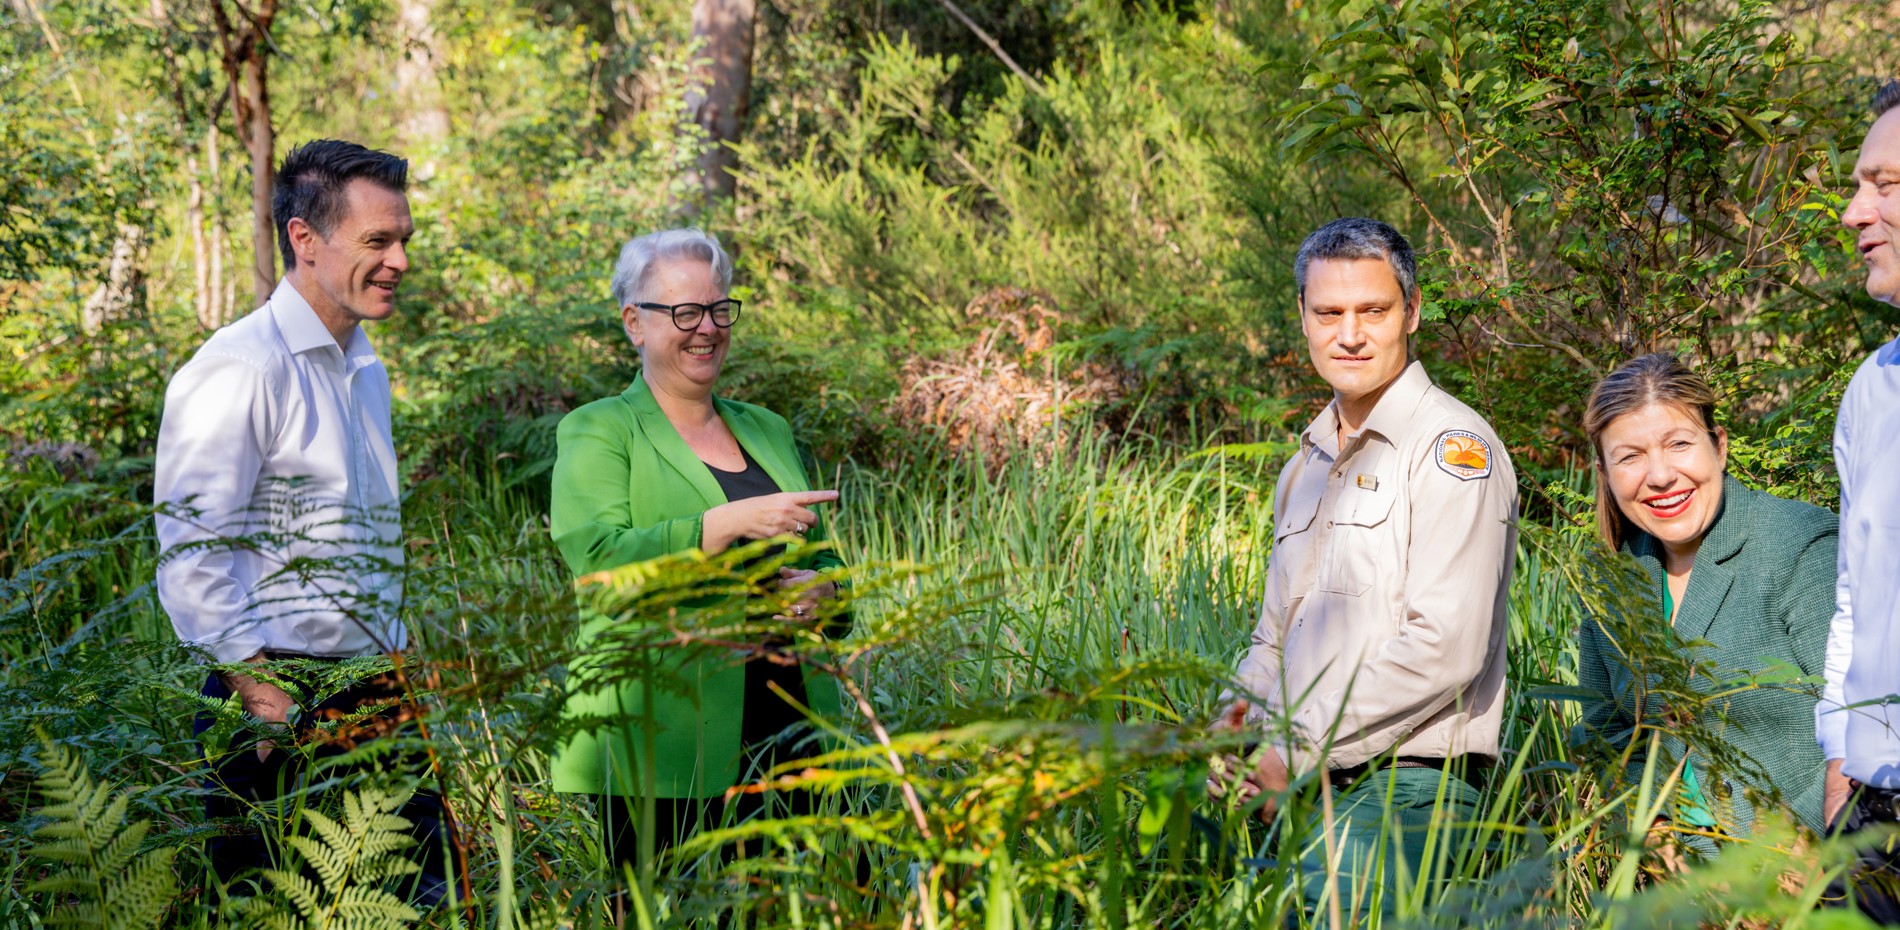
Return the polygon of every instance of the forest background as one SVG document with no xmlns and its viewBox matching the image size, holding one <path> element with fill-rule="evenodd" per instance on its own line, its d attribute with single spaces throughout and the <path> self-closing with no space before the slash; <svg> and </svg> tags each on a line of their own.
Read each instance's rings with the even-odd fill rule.
<svg viewBox="0 0 1900 930">
<path fill-rule="evenodd" d="M 546 538 L 547 476 L 562 413 L 622 388 L 637 371 L 606 290 L 616 248 L 631 235 L 692 221 L 717 233 L 736 254 L 745 312 L 720 391 L 790 418 L 818 481 L 842 486 L 838 545 L 860 569 L 858 633 L 807 655 L 863 684 L 858 712 L 833 724 L 851 750 L 785 775 L 837 790 L 814 819 L 737 827 L 771 840 L 762 861 L 722 871 L 674 862 L 641 878 L 642 921 L 672 925 L 735 907 L 765 925 L 1275 926 L 1295 907 L 1284 863 L 1298 830 L 1265 833 L 1197 799 L 1213 697 L 1245 641 L 1270 539 L 1272 475 L 1327 394 L 1305 363 L 1290 262 L 1306 232 L 1341 214 L 1386 218 L 1418 244 L 1426 302 L 1418 352 L 1437 381 L 1490 418 L 1518 464 L 1527 530 L 1513 593 L 1511 747 L 1486 789 L 1492 836 L 1401 896 L 1401 921 L 1595 926 L 1705 919 L 1825 922 L 1790 872 L 1829 853 L 1767 826 L 1718 864 L 1660 885 L 1629 810 L 1658 803 L 1667 770 L 1624 792 L 1590 777 L 1596 756 L 1567 737 L 1579 609 L 1611 596 L 1580 581 L 1594 543 L 1578 414 L 1593 378 L 1645 350 L 1680 350 L 1722 390 L 1734 472 L 1757 488 L 1834 505 L 1829 445 L 1837 399 L 1858 360 L 1894 334 L 1900 313 L 1868 299 L 1839 208 L 1873 88 L 1900 71 L 1900 6 L 1867 0 L 1799 3 L 1560 0 L 1146 2 L 961 0 L 470 2 L 459 0 L 8 0 L 0 16 L 0 451 L 0 925 L 86 915 L 105 925 L 198 925 L 223 912 L 322 923 L 322 907 L 207 882 L 190 720 L 198 676 L 153 598 L 150 473 L 164 384 L 211 330 L 250 310 L 278 272 L 256 240 L 254 169 L 313 137 L 359 140 L 410 157 L 417 231 L 398 316 L 371 331 L 394 381 L 410 564 L 406 613 L 440 724 L 427 739 L 470 835 L 471 901 L 429 922 L 591 924 L 606 914 L 588 805 L 544 790 L 565 676 L 573 589 Z M 705 567 L 672 562 L 633 582 L 620 609 L 663 603 Z M 1667 687 L 1695 675 L 1656 638 L 1632 629 L 1630 648 Z M 333 903 L 375 871 L 371 863 L 318 889 Z M 850 873 L 857 855 L 880 864 L 869 886 Z M 384 923 L 419 919 L 377 898 Z M 1814 688 L 1798 677 L 1741 686 Z"/>
</svg>

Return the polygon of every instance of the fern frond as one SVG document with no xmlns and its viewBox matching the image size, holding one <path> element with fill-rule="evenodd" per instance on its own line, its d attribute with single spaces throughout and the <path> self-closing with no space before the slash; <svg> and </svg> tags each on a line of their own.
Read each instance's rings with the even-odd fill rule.
<svg viewBox="0 0 1900 930">
<path fill-rule="evenodd" d="M 52 803 L 37 812 L 49 821 L 33 831 L 38 842 L 27 851 L 35 859 L 64 866 L 28 886 L 28 893 L 52 895 L 55 904 L 46 920 L 49 925 L 115 929 L 157 927 L 177 895 L 176 879 L 171 867 L 175 849 L 139 850 L 150 829 L 148 821 L 125 822 L 132 794 L 115 792 L 95 781 L 78 755 L 40 731 L 39 788 Z"/>
<path fill-rule="evenodd" d="M 404 901 L 380 887 L 385 880 L 420 870 L 418 865 L 394 854 L 414 844 L 405 832 L 412 824 L 397 814 L 409 796 L 368 789 L 344 794 L 342 820 L 308 809 L 303 814 L 310 833 L 287 837 L 286 842 L 309 871 L 271 870 L 265 873 L 284 907 L 263 900 L 246 903 L 254 924 L 291 930 L 386 930 L 411 926 L 423 916 Z"/>
<path fill-rule="evenodd" d="M 316 873 L 323 887 L 336 888 L 346 884 L 354 850 L 346 834 L 339 835 L 333 830 L 334 824 L 317 811 L 305 811 L 305 820 L 316 832 L 318 836 L 294 835 L 286 838 L 285 842 L 297 853 L 304 865 Z"/>
<path fill-rule="evenodd" d="M 300 873 L 281 870 L 267 870 L 264 874 L 274 888 L 288 898 L 294 906 L 297 914 L 307 918 L 322 911 L 322 891 L 318 886 Z M 301 920 L 296 923 L 301 925 Z"/>
<path fill-rule="evenodd" d="M 97 857 L 102 874 L 109 880 L 122 874 L 138 859 L 138 851 L 149 828 L 149 822 L 141 821 L 129 824 L 115 837 L 103 833 L 100 838 L 106 841 L 98 851 Z M 123 818 L 124 804 L 115 804 L 110 810 Z"/>
<path fill-rule="evenodd" d="M 108 882 L 106 890 L 106 920 L 109 927 L 146 927 L 159 925 L 176 890 L 176 878 L 172 865 L 176 850 L 168 847 L 154 850 L 130 863 L 127 868 Z"/>
<path fill-rule="evenodd" d="M 420 920 L 422 915 L 400 899 L 381 888 L 359 885 L 345 890 L 338 900 L 333 917 L 344 926 L 387 926 L 393 923 L 404 924 Z"/>
</svg>

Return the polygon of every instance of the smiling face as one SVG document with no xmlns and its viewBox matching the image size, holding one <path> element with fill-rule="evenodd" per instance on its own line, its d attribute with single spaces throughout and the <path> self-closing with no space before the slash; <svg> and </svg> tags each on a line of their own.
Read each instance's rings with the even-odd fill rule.
<svg viewBox="0 0 1900 930">
<path fill-rule="evenodd" d="M 301 218 L 289 219 L 287 226 L 297 265 L 286 274 L 340 343 L 346 342 L 348 333 L 360 322 L 386 319 L 394 313 L 396 288 L 409 267 L 405 246 L 415 231 L 405 194 L 362 178 L 350 181 L 345 188 L 346 209 L 328 236 L 322 235 Z"/>
<path fill-rule="evenodd" d="M 1842 216 L 1844 224 L 1859 232 L 1857 244 L 1868 270 L 1867 291 L 1874 299 L 1900 306 L 1900 107 L 1883 114 L 1873 125 L 1864 141 L 1856 167 L 1857 190 Z"/>
<path fill-rule="evenodd" d="M 654 389 L 685 398 L 702 399 L 711 394 L 728 352 L 731 329 L 717 327 L 711 313 L 703 314 L 693 331 L 680 331 L 668 312 L 638 308 L 630 304 L 622 309 L 624 328 L 641 355 L 648 382 Z M 710 263 L 693 258 L 671 259 L 660 258 L 651 268 L 635 302 L 670 305 L 685 303 L 709 304 L 727 298 Z"/>
<path fill-rule="evenodd" d="M 1408 363 L 1408 337 L 1419 325 L 1416 301 L 1408 301 L 1389 262 L 1383 259 L 1318 259 L 1308 266 L 1305 290 L 1301 303 L 1301 323 L 1314 367 L 1335 393 L 1342 419 L 1355 426 L 1363 422 L 1380 395 L 1404 371 Z"/>
<path fill-rule="evenodd" d="M 1637 528 L 1659 540 L 1672 557 L 1693 559 L 1693 554 L 1720 511 L 1727 448 L 1726 433 L 1718 427 L 1713 437 L 1695 414 L 1672 404 L 1653 403 L 1612 420 L 1599 435 L 1600 479 L 1605 481 L 1620 512 Z"/>
</svg>

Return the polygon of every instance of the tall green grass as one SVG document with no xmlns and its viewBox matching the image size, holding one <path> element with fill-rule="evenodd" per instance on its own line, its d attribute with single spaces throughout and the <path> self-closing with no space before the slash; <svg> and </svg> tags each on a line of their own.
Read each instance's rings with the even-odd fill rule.
<svg viewBox="0 0 1900 930">
<path fill-rule="evenodd" d="M 814 815 L 724 826 L 637 874 L 627 894 L 603 864 L 591 801 L 548 790 L 548 755 L 565 731 L 559 712 L 573 662 L 574 590 L 547 540 L 543 503 L 529 484 L 448 474 L 414 486 L 405 501 L 412 678 L 430 697 L 427 739 L 468 846 L 472 898 L 426 919 L 438 926 L 603 926 L 616 911 L 638 926 L 930 927 L 1627 926 L 1812 921 L 1810 898 L 1780 890 L 1781 872 L 1829 862 L 1812 846 L 1797 857 L 1772 817 L 1712 866 L 1657 884 L 1640 828 L 1673 773 L 1612 796 L 1592 774 L 1601 762 L 1569 735 L 1580 580 L 1593 542 L 1576 526 L 1526 526 L 1510 598 L 1511 693 L 1499 766 L 1480 778 L 1482 821 L 1438 826 L 1434 874 L 1410 877 L 1387 903 L 1365 884 L 1338 887 L 1340 907 L 1302 913 L 1294 871 L 1330 801 L 1318 783 L 1298 783 L 1274 829 L 1200 795 L 1200 763 L 1233 742 L 1206 729 L 1218 696 L 1253 627 L 1268 548 L 1274 466 L 1257 458 L 1102 441 L 1014 451 L 997 470 L 923 446 L 889 469 L 843 471 L 836 544 L 854 564 L 856 632 L 837 643 L 810 636 L 797 650 L 847 677 L 873 713 L 820 723 L 831 736 L 770 776 L 820 792 Z M 152 822 L 146 845 L 174 849 L 181 891 L 164 912 L 168 927 L 216 924 L 245 892 L 208 883 L 198 844 L 205 834 L 189 722 L 202 672 L 177 648 L 149 590 L 155 555 L 136 474 L 90 483 L 16 470 L 0 474 L 6 533 L 0 553 L 0 688 L 9 708 L 0 723 L 0 860 L 16 863 L 0 897 L 0 921 L 12 927 L 75 910 L 82 896 L 35 887 L 54 864 L 32 852 L 32 831 L 53 821 L 32 781 L 46 767 L 32 730 L 37 724 L 128 800 L 122 817 Z M 655 567 L 610 595 L 631 617 L 741 568 L 686 559 Z M 697 626 L 689 610 L 666 633 L 686 645 L 736 631 Z M 760 855 L 729 863 L 720 845 L 743 836 L 760 843 Z M 631 622 L 626 643 L 659 633 Z"/>
</svg>

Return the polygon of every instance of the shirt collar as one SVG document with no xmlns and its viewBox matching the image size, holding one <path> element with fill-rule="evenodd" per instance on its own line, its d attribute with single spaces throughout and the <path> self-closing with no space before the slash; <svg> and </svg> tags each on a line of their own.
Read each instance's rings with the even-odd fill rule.
<svg viewBox="0 0 1900 930">
<path fill-rule="evenodd" d="M 1379 399 L 1363 428 L 1375 432 L 1397 444 L 1416 424 L 1415 412 L 1433 384 L 1420 361 L 1412 361 Z"/>
<path fill-rule="evenodd" d="M 1720 509 L 1706 532 L 1697 553 L 1698 559 L 1706 555 L 1718 562 L 1725 561 L 1739 552 L 1749 537 L 1753 524 L 1754 492 L 1731 475 L 1724 473 L 1722 480 L 1723 491 Z"/>
<path fill-rule="evenodd" d="M 1414 422 L 1413 414 L 1433 384 L 1420 361 L 1411 361 L 1380 398 L 1360 432 L 1373 432 L 1395 444 L 1404 437 Z M 1337 400 L 1329 403 L 1302 435 L 1303 444 L 1317 447 L 1336 458 L 1340 451 L 1336 446 L 1339 426 Z"/>
<path fill-rule="evenodd" d="M 360 325 L 353 328 L 348 345 L 341 347 L 304 297 L 286 277 L 281 279 L 270 299 L 271 314 L 293 355 L 324 348 L 337 349 L 354 370 L 376 361 L 374 351 Z"/>
<path fill-rule="evenodd" d="M 1339 425 L 1336 399 L 1329 402 L 1320 413 L 1301 435 L 1302 446 L 1308 448 L 1318 448 L 1332 458 L 1337 458 L 1340 450 L 1336 447 Z"/>
</svg>

